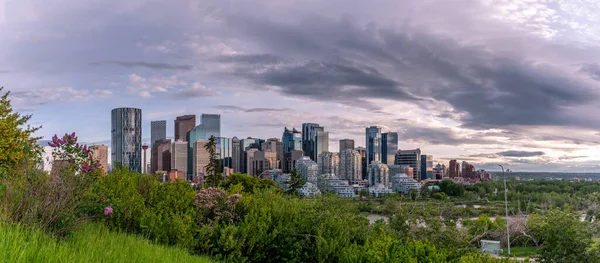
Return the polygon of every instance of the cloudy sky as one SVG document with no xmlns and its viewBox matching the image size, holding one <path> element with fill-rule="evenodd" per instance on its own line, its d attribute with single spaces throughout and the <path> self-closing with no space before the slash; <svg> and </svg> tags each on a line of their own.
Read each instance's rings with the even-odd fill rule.
<svg viewBox="0 0 600 263">
<path fill-rule="evenodd" d="M 315 122 L 325 126 L 330 133 L 330 150 L 335 151 L 341 138 L 354 138 L 357 145 L 365 146 L 365 126 L 378 125 L 399 133 L 401 149 L 419 147 L 440 162 L 455 158 L 475 163 L 478 168 L 495 169 L 500 162 L 517 171 L 561 171 L 600 172 L 600 2 L 596 0 L 329 0 L 170 0 L 0 0 L 0 85 L 11 91 L 15 109 L 33 116 L 32 123 L 44 126 L 39 135 L 49 138 L 54 134 L 76 131 L 82 141 L 110 143 L 110 109 L 124 106 L 143 108 L 144 138 L 149 138 L 149 121 L 166 119 L 169 124 L 168 135 L 173 136 L 172 124 L 175 116 L 186 114 L 221 113 L 223 136 L 280 137 L 284 126 L 300 128 L 302 122 Z"/>
</svg>

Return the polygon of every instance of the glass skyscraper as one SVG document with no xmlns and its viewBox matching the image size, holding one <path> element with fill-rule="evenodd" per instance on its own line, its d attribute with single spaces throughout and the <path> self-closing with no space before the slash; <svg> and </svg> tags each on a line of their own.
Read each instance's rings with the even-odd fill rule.
<svg viewBox="0 0 600 263">
<path fill-rule="evenodd" d="M 322 152 L 329 151 L 328 146 L 329 135 L 328 132 L 325 132 L 323 127 L 318 124 L 312 123 L 303 123 L 302 128 L 302 148 L 304 155 L 310 157 L 312 161 L 317 161 L 317 156 Z"/>
<path fill-rule="evenodd" d="M 301 132 L 297 130 L 294 127 L 291 131 L 285 127 L 284 132 L 282 137 L 282 141 L 284 145 L 284 153 L 286 153 L 290 152 L 294 150 L 302 150 L 302 137 Z"/>
<path fill-rule="evenodd" d="M 208 140 L 212 136 L 216 137 L 216 138 L 220 137 L 220 115 L 216 114 L 201 114 L 201 124 L 191 129 L 186 135 L 186 140 L 188 143 L 188 177 L 192 178 L 193 168 L 193 162 L 194 142 L 198 140 Z"/>
<path fill-rule="evenodd" d="M 232 139 L 230 138 L 223 137 L 219 137 L 217 141 L 217 148 L 222 168 L 226 167 L 233 168 L 232 161 Z"/>
<path fill-rule="evenodd" d="M 142 172 L 142 114 L 141 109 L 133 108 L 116 108 L 111 111 L 111 160 L 113 169 L 120 167 L 125 167 L 132 171 Z"/>
<path fill-rule="evenodd" d="M 398 134 L 395 132 L 390 132 L 386 133 L 383 133 L 381 138 L 382 138 L 381 146 L 382 148 L 382 152 L 381 156 L 382 160 L 381 162 L 385 164 L 391 165 L 394 164 L 395 159 L 395 155 L 398 149 Z"/>
<path fill-rule="evenodd" d="M 374 161 L 381 162 L 382 157 L 382 146 L 381 148 L 382 140 L 381 127 L 376 126 L 366 127 L 366 147 L 367 161 L 367 165 L 370 165 Z"/>
<path fill-rule="evenodd" d="M 161 120 L 157 121 L 151 121 L 151 146 L 154 145 L 154 144 L 157 140 L 166 139 L 166 120 Z"/>
</svg>

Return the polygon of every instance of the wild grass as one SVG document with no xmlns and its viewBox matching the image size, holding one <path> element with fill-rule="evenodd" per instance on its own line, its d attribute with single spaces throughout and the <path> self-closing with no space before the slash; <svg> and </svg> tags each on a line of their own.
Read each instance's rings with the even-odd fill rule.
<svg viewBox="0 0 600 263">
<path fill-rule="evenodd" d="M 190 255 L 186 250 L 174 247 L 167 247 L 153 244 L 145 238 L 110 231 L 105 227 L 99 224 L 88 224 L 77 230 L 68 238 L 58 240 L 40 230 L 40 229 L 5 223 L 0 220 L 0 262 L 14 263 L 20 262 L 134 262 L 146 263 L 151 262 L 214 262 L 207 258 Z"/>
</svg>

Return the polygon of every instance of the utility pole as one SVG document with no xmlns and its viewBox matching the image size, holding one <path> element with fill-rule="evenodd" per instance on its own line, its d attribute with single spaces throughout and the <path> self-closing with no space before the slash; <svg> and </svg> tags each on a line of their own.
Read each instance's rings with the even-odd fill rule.
<svg viewBox="0 0 600 263">
<path fill-rule="evenodd" d="M 506 218 L 507 230 L 506 228 L 507 234 L 507 238 L 508 254 L 510 257 L 510 241 L 509 222 L 508 206 L 507 197 L 507 191 L 508 193 L 506 182 L 506 177 L 503 166 L 502 165 L 498 165 L 502 168 L 502 171 L 504 179 L 505 197 L 505 202 Z"/>
</svg>

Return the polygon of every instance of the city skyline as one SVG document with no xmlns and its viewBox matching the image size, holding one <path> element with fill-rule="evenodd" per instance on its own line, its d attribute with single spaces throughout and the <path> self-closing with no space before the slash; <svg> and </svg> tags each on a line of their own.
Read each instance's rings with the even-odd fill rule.
<svg viewBox="0 0 600 263">
<path fill-rule="evenodd" d="M 274 5 L 269 2 L 244 1 L 182 0 L 180 6 L 167 3 L 146 4 L 136 0 L 128 1 L 117 11 L 109 1 L 67 1 L 51 9 L 43 8 L 44 1 L 0 1 L 0 50 L 0 85 L 10 92 L 15 109 L 25 114 L 33 114 L 32 124 L 44 126 L 36 135 L 49 139 L 52 135 L 76 132 L 83 142 L 110 145 L 110 110 L 122 106 L 143 109 L 142 141 L 150 144 L 150 121 L 167 120 L 167 138 L 174 140 L 174 119 L 181 115 L 222 114 L 221 137 L 281 138 L 283 127 L 301 127 L 302 123 L 319 123 L 329 134 L 329 151 L 337 152 L 339 139 L 354 139 L 356 147 L 365 147 L 365 127 L 376 126 L 398 133 L 398 149 L 421 149 L 423 153 L 434 156 L 434 165 L 453 159 L 468 162 L 479 168 L 497 170 L 500 163 L 518 171 L 600 172 L 600 128 L 595 116 L 599 109 L 600 51 L 598 45 L 600 12 L 580 12 L 597 8 L 576 0 L 556 5 L 505 1 L 453 1 L 436 3 L 412 0 L 369 3 L 351 0 L 342 4 L 336 2 L 288 2 Z M 450 7 L 458 12 L 446 12 Z"/>
</svg>

